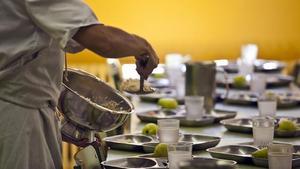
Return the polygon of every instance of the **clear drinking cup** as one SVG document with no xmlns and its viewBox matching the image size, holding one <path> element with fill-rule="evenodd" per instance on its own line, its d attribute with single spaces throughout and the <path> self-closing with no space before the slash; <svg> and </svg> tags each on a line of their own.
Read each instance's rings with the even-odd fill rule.
<svg viewBox="0 0 300 169">
<path fill-rule="evenodd" d="M 259 97 L 258 102 L 259 115 L 262 116 L 270 116 L 274 118 L 275 118 L 277 110 L 277 99 L 275 94 L 269 94 L 265 93 L 265 94 Z"/>
<path fill-rule="evenodd" d="M 260 94 L 264 93 L 264 92 L 266 89 L 267 79 L 266 81 L 267 76 L 264 74 L 260 73 L 256 73 L 251 75 L 250 87 L 250 91 L 254 93 Z"/>
<path fill-rule="evenodd" d="M 293 145 L 289 144 L 270 144 L 268 147 L 268 161 L 269 169 L 292 169 L 292 161 Z"/>
<path fill-rule="evenodd" d="M 264 117 L 258 116 L 260 117 L 253 117 L 252 119 L 253 127 L 253 131 L 254 145 L 255 145 L 261 148 L 266 147 L 270 144 L 272 143 L 274 136 L 274 118 L 270 117 Z"/>
<path fill-rule="evenodd" d="M 202 96 L 186 96 L 185 99 L 185 106 L 187 114 L 187 119 L 191 120 L 192 119 L 199 119 L 203 117 L 204 113 L 204 97 Z"/>
<path fill-rule="evenodd" d="M 192 159 L 192 143 L 184 142 L 180 142 L 182 143 L 173 144 L 169 144 L 168 147 L 168 153 L 169 169 L 179 169 L 179 163 L 183 161 L 190 160 Z"/>
<path fill-rule="evenodd" d="M 158 136 L 159 142 L 164 143 L 177 143 L 179 139 L 179 120 L 177 119 L 162 119 L 164 120 L 159 120 L 157 121 L 158 125 Z"/>
</svg>

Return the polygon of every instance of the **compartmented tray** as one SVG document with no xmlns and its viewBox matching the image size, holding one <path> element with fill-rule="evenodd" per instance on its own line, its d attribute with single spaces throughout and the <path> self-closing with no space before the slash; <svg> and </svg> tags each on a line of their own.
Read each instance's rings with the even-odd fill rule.
<svg viewBox="0 0 300 169">
<path fill-rule="evenodd" d="M 115 160 L 111 160 L 102 162 L 102 166 L 103 165 L 105 169 L 125 169 L 129 168 L 144 169 L 168 169 L 168 160 L 165 158 L 144 157 L 130 157 L 128 158 L 124 158 Z M 184 162 L 184 163 L 180 164 L 187 167 L 192 164 L 195 165 L 205 165 L 222 167 L 223 166 L 230 166 L 234 169 L 234 167 L 236 164 L 236 162 L 231 160 L 225 160 L 208 158 L 198 157 L 194 156 L 192 160 Z"/>
<path fill-rule="evenodd" d="M 160 143 L 156 137 L 152 137 L 140 134 L 129 134 L 127 135 L 120 135 L 109 137 L 104 138 L 104 140 L 109 147 L 113 149 L 123 150 L 130 151 L 136 151 L 149 153 L 153 153 L 154 151 L 155 146 Z M 179 140 L 179 142 L 192 142 L 193 144 L 193 150 L 204 150 L 215 146 L 219 143 L 221 138 L 212 136 L 208 136 L 195 134 L 182 134 Z"/>
<path fill-rule="evenodd" d="M 287 86 L 293 81 L 293 77 L 291 76 L 279 74 L 269 74 L 271 75 L 267 75 L 266 86 L 267 88 L 282 87 Z M 222 78 L 216 79 L 218 88 L 219 87 L 226 87 L 226 83 L 228 83 L 230 88 L 239 89 L 249 89 L 250 87 L 250 83 L 248 80 L 247 83 L 245 86 L 237 86 L 233 85 L 233 80 L 235 76 L 238 76 L 238 74 L 229 74 L 228 79 L 226 80 Z"/>
<path fill-rule="evenodd" d="M 156 158 L 135 157 L 134 157 L 130 157 L 128 158 L 124 158 L 115 160 L 111 160 L 102 162 L 102 166 L 103 165 L 105 169 L 126 169 L 130 168 L 143 169 L 160 169 L 158 168 L 164 169 L 168 168 L 167 165 L 167 161 L 162 159 Z"/>
<path fill-rule="evenodd" d="M 254 165 L 262 167 L 264 167 L 268 168 L 268 159 L 264 158 L 252 158 Z M 293 155 L 292 164 L 292 166 L 293 168 L 300 167 L 300 155 Z"/>
<path fill-rule="evenodd" d="M 155 76 L 150 76 L 147 81 L 149 82 L 152 87 L 157 88 L 166 88 L 170 87 L 170 83 L 169 79 L 165 78 L 166 77 L 158 78 L 153 77 Z"/>
<path fill-rule="evenodd" d="M 177 100 L 181 105 L 182 103 L 183 105 L 184 101 L 185 100 L 176 98 L 176 90 L 172 88 L 168 87 L 164 88 L 157 88 L 154 93 L 145 95 L 140 95 L 141 100 L 146 102 L 150 102 L 157 103 L 160 98 L 173 98 Z"/>
<path fill-rule="evenodd" d="M 257 72 L 263 72 L 267 73 L 280 72 L 285 66 L 286 65 L 282 62 L 274 60 L 267 60 L 257 59 L 254 63 L 254 71 Z M 226 72 L 231 73 L 238 73 L 238 66 L 236 61 L 233 61 L 227 60 L 227 64 L 221 64 L 223 65 L 219 67 L 223 67 Z M 215 61 L 218 62 L 218 61 L 219 60 Z M 224 62 L 223 59 L 222 61 Z"/>
<path fill-rule="evenodd" d="M 221 120 L 234 118 L 237 114 L 237 112 L 224 110 L 215 109 L 211 114 L 203 116 L 204 117 L 200 119 L 190 120 L 186 119 L 186 112 L 184 106 L 180 106 L 182 107 L 173 110 L 157 109 L 157 110 L 142 112 L 137 112 L 136 114 L 141 121 L 146 122 L 150 122 L 155 123 L 160 119 L 166 119 L 171 118 L 178 119 L 180 120 L 180 124 L 181 126 L 192 127 L 197 127 L 209 125 L 220 122 Z"/>
<path fill-rule="evenodd" d="M 212 158 L 197 158 L 197 157 L 193 159 L 193 160 L 181 162 L 180 165 L 181 169 L 201 169 L 199 168 L 208 169 L 236 169 L 236 162 L 232 160 L 223 160 Z"/>
<path fill-rule="evenodd" d="M 300 149 L 300 145 L 293 145 L 294 151 L 293 155 L 292 166 L 293 168 L 300 167 L 300 155 L 299 153 Z M 268 159 L 264 158 L 258 158 L 252 157 L 252 162 L 253 160 L 254 165 L 262 167 L 264 167 L 268 168 Z M 241 145 L 247 145 L 254 146 L 254 142 L 248 142 L 244 143 L 241 143 Z M 284 145 L 284 142 L 278 142 L 274 141 L 276 142 L 272 142 L 276 144 L 279 143 L 283 143 Z"/>
<path fill-rule="evenodd" d="M 223 94 L 220 98 L 226 103 L 231 104 L 244 105 L 248 105 L 257 106 L 258 99 L 258 95 L 250 92 L 230 92 L 228 96 L 226 98 Z M 275 93 L 278 95 L 277 104 L 278 108 L 289 108 L 293 107 L 298 106 L 300 102 L 300 98 L 299 94 L 295 94 L 291 92 L 281 92 L 279 93 Z"/>
<path fill-rule="evenodd" d="M 252 164 L 263 167 L 268 167 L 268 159 L 266 158 L 256 158 L 251 155 L 254 151 L 258 150 L 258 148 L 254 146 L 252 142 L 248 142 L 250 143 L 244 143 L 237 145 L 230 145 L 219 147 L 217 147 L 211 148 L 207 150 L 210 154 L 212 157 L 217 158 L 231 160 L 233 160 L 239 163 Z M 299 145 L 294 146 L 295 153 L 294 151 L 292 163 L 293 168 L 300 167 L 300 155 L 296 153 L 299 151 Z"/>
<path fill-rule="evenodd" d="M 259 149 L 253 146 L 243 145 L 225 145 L 227 146 L 216 147 L 207 149 L 207 150 L 210 154 L 212 157 L 221 159 L 232 160 L 236 161 L 238 163 L 252 163 L 252 158 L 251 154 Z"/>
<path fill-rule="evenodd" d="M 234 132 L 247 133 L 251 134 L 252 132 L 252 119 L 248 118 L 241 118 L 237 119 L 232 119 L 222 120 L 221 123 L 222 124 L 230 131 Z M 299 128 L 295 131 L 288 131 L 278 130 L 275 125 L 275 129 L 274 136 L 277 137 L 286 138 L 295 137 L 299 137 L 300 135 L 300 128 Z M 300 118 L 288 117 L 277 117 L 277 122 L 282 118 L 287 118 L 294 121 L 299 125 L 300 123 Z"/>
</svg>

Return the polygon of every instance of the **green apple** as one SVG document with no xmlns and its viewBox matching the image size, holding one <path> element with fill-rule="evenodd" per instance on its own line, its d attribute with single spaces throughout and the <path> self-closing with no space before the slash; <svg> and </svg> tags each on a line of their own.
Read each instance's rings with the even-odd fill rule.
<svg viewBox="0 0 300 169">
<path fill-rule="evenodd" d="M 236 87 L 245 87 L 247 85 L 247 81 L 245 77 L 246 76 L 238 75 L 240 76 L 235 76 L 233 80 L 233 85 Z"/>
<path fill-rule="evenodd" d="M 167 157 L 168 155 L 167 144 L 163 143 L 159 143 L 161 144 L 158 144 L 155 148 L 153 155 L 155 157 Z"/>
<path fill-rule="evenodd" d="M 159 105 L 163 108 L 170 109 L 176 109 L 178 105 L 178 104 L 177 100 L 173 98 L 161 98 L 160 100 L 159 98 L 158 105 Z"/>
<path fill-rule="evenodd" d="M 296 123 L 290 120 L 286 119 L 280 119 L 279 123 L 278 130 L 290 131 L 294 131 L 297 130 L 297 126 Z"/>
<path fill-rule="evenodd" d="M 152 123 L 149 123 L 145 125 L 142 130 L 142 134 L 147 135 L 156 135 L 158 130 L 158 126 L 156 124 Z"/>
<path fill-rule="evenodd" d="M 267 148 L 263 148 L 263 149 L 258 150 L 252 153 L 252 157 L 259 158 L 268 158 L 268 149 Z"/>
<path fill-rule="evenodd" d="M 158 79 L 166 77 L 165 76 L 165 74 L 163 73 L 153 73 L 151 76 L 154 78 Z"/>
</svg>

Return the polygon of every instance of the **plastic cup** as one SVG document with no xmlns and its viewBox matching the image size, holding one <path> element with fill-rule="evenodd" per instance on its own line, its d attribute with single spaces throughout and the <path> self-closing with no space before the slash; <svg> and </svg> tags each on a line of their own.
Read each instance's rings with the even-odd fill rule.
<svg viewBox="0 0 300 169">
<path fill-rule="evenodd" d="M 259 97 L 258 103 L 259 115 L 262 116 L 270 116 L 274 118 L 275 118 L 277 110 L 277 99 L 275 94 L 265 94 Z"/>
<path fill-rule="evenodd" d="M 159 120 L 157 121 L 158 125 L 158 138 L 160 143 L 177 143 L 179 139 L 179 120 L 175 119 L 162 119 L 164 120 Z"/>
<path fill-rule="evenodd" d="M 199 119 L 203 117 L 204 113 L 204 97 L 202 96 L 186 96 L 185 99 L 185 106 L 187 114 L 187 119 L 190 120 L 195 119 Z"/>
<path fill-rule="evenodd" d="M 251 92 L 259 94 L 265 93 L 264 92 L 266 89 L 267 80 L 266 79 L 266 75 L 264 74 L 259 74 L 255 73 L 257 74 L 253 74 L 251 75 L 250 88 Z"/>
<path fill-rule="evenodd" d="M 268 147 L 268 161 L 269 169 L 292 169 L 292 161 L 293 145 L 289 144 L 270 144 Z"/>
<path fill-rule="evenodd" d="M 168 153 L 169 169 L 179 169 L 179 166 L 180 162 L 190 160 L 192 159 L 192 143 L 183 142 L 181 143 L 173 144 L 169 144 L 168 147 Z"/>
<path fill-rule="evenodd" d="M 261 148 L 266 147 L 270 144 L 272 143 L 274 136 L 274 119 L 270 117 L 264 117 L 258 116 L 260 117 L 253 117 L 252 119 L 253 127 L 253 131 L 254 145 L 259 147 Z"/>
</svg>

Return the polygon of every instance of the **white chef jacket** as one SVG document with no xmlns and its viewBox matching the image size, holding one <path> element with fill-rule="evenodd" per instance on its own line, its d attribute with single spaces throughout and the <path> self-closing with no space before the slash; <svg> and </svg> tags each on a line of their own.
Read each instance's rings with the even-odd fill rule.
<svg viewBox="0 0 300 169">
<path fill-rule="evenodd" d="M 1 0 L 0 3 L 0 99 L 21 105 L 36 108 L 42 107 L 46 103 L 50 101 L 56 105 L 59 96 L 64 62 L 64 54 L 63 50 L 76 32 L 81 27 L 99 23 L 96 17 L 90 8 L 81 0 Z"/>
</svg>

